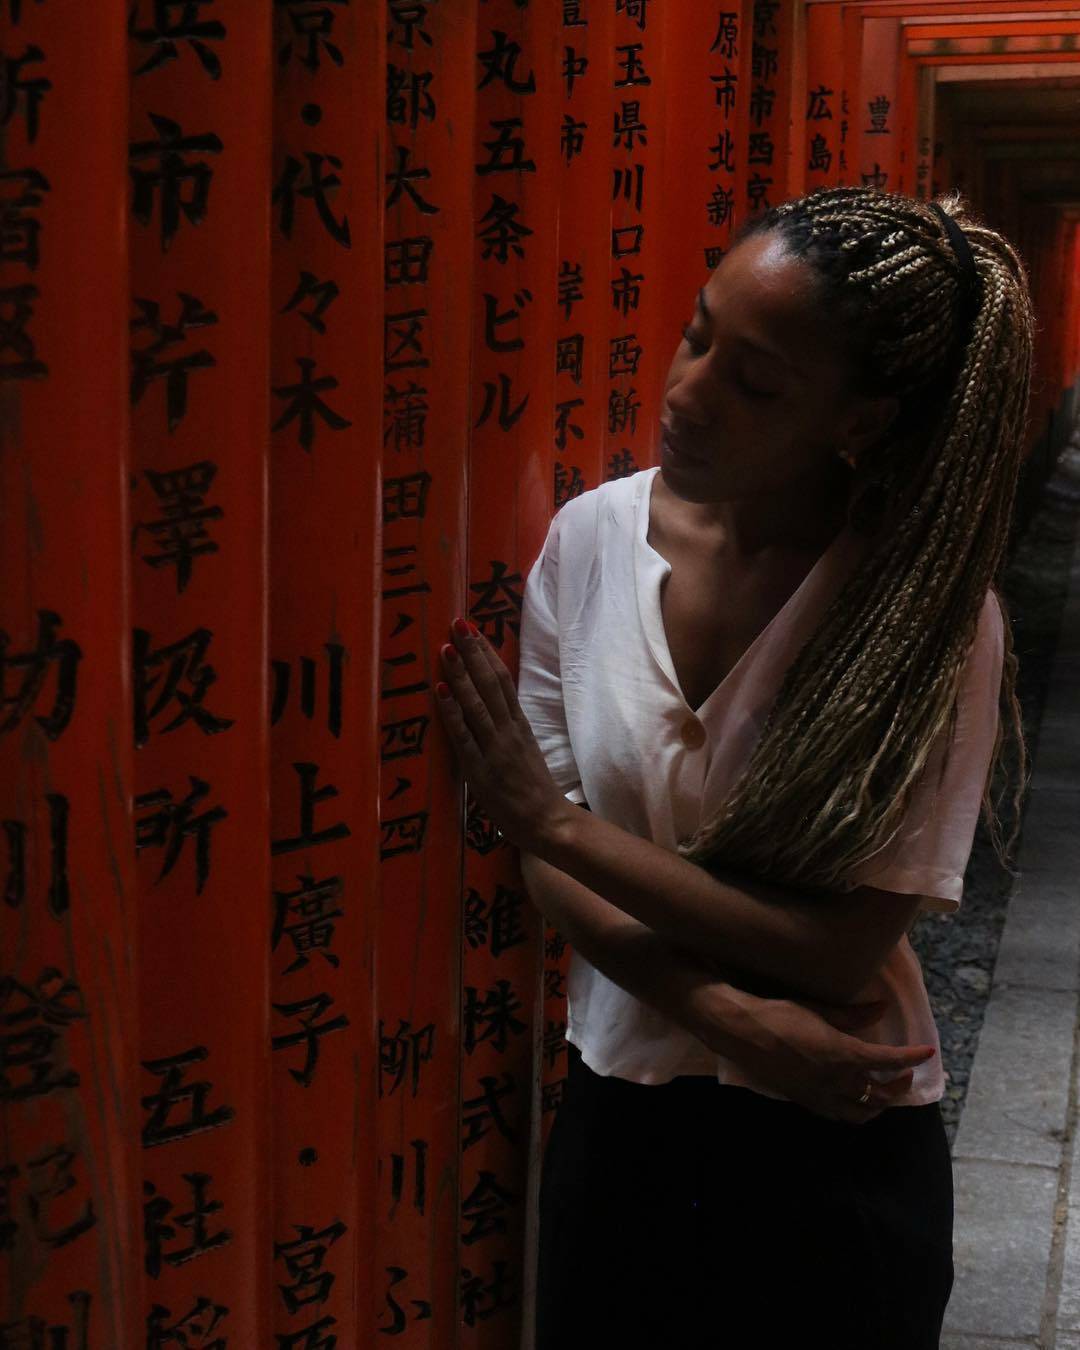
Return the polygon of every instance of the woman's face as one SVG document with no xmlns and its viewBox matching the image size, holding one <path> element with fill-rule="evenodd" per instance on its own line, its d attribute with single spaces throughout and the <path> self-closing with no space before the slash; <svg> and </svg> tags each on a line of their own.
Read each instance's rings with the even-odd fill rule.
<svg viewBox="0 0 1080 1350">
<path fill-rule="evenodd" d="M 662 404 L 661 470 L 666 483 L 677 496 L 701 503 L 776 494 L 838 490 L 851 473 L 837 453 L 844 447 L 857 452 L 881 432 L 891 408 L 850 395 L 837 336 L 817 314 L 814 276 L 808 264 L 787 254 L 774 233 L 745 238 L 724 257 L 697 298 L 668 373 Z"/>
</svg>

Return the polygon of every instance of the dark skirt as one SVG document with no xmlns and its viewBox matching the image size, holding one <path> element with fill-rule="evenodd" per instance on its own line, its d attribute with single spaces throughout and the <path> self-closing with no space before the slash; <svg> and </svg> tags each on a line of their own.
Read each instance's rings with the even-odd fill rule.
<svg viewBox="0 0 1080 1350">
<path fill-rule="evenodd" d="M 717 1350 L 762 1350 L 821 1345 L 833 1350 L 936 1350 L 952 1282 L 953 1187 L 949 1146 L 938 1104 L 890 1107 L 863 1126 L 828 1120 L 804 1108 L 700 1075 L 679 1076 L 665 1084 L 647 1085 L 593 1073 L 570 1044 L 567 1083 L 542 1160 L 539 1208 L 539 1251 L 535 1350 Z"/>
</svg>

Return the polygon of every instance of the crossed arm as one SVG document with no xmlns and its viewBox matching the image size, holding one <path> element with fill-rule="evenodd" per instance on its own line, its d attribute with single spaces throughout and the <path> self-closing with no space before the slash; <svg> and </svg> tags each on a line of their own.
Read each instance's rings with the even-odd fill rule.
<svg viewBox="0 0 1080 1350">
<path fill-rule="evenodd" d="M 439 701 L 442 715 L 476 796 L 519 847 L 667 940 L 697 952 L 707 961 L 737 964 L 752 973 L 828 1002 L 854 1001 L 900 939 L 918 908 L 920 898 L 864 887 L 842 894 L 809 896 L 766 884 L 720 878 L 664 847 L 625 830 L 570 802 L 556 787 L 520 703 L 508 669 L 478 633 L 470 639 L 463 621 L 460 632 L 443 650 L 443 664 L 450 683 Z"/>
<path fill-rule="evenodd" d="M 865 886 L 826 897 L 808 896 L 766 884 L 726 881 L 662 847 L 570 805 L 521 858 L 523 876 L 536 906 L 574 943 L 614 943 L 659 957 L 662 953 L 636 929 L 650 930 L 671 945 L 672 959 L 693 960 L 737 986 L 765 996 L 801 995 L 830 1002 L 852 1002 L 869 982 L 913 921 L 921 898 Z M 557 872 L 577 883 L 577 888 L 560 883 Z M 570 926 L 577 927 L 579 942 L 575 942 Z"/>
</svg>

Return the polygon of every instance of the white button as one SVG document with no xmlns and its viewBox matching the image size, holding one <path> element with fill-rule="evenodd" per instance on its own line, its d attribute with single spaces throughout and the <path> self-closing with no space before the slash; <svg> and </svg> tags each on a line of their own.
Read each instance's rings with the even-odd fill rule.
<svg viewBox="0 0 1080 1350">
<path fill-rule="evenodd" d="M 685 720 L 680 729 L 680 736 L 684 744 L 691 749 L 700 748 L 706 742 L 706 732 L 700 721 L 694 717 Z"/>
</svg>

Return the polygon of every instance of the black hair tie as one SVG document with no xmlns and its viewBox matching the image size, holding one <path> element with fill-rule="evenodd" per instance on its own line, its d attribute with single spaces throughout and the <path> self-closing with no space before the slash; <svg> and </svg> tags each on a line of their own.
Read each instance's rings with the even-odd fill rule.
<svg viewBox="0 0 1080 1350">
<path fill-rule="evenodd" d="M 930 202 L 930 206 L 940 217 L 944 225 L 959 267 L 962 297 L 963 319 L 966 324 L 972 320 L 979 307 L 981 287 L 973 252 L 964 232 L 954 219 L 936 202 Z"/>
</svg>

